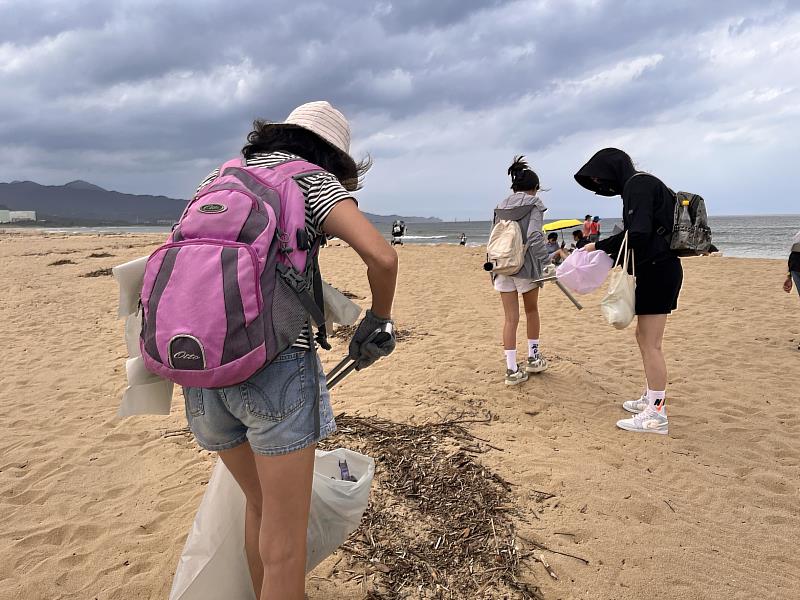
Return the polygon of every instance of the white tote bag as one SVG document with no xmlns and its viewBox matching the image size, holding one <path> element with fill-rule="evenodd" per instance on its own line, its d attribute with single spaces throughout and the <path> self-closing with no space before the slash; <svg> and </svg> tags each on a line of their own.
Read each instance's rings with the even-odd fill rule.
<svg viewBox="0 0 800 600">
<path fill-rule="evenodd" d="M 254 595 L 244 548 L 244 524 L 245 498 L 235 479 L 219 459 L 215 466 L 185 545 L 176 570 L 169 600 L 254 600 Z M 327 452 L 316 450 L 307 540 L 307 557 L 306 572 L 309 572 L 341 545 L 358 526 L 367 507 L 375 467 L 373 458 L 342 448 Z M 346 460 L 349 472 L 357 481 L 342 481 L 338 460 Z"/>
<path fill-rule="evenodd" d="M 607 293 L 601 302 L 601 312 L 609 323 L 618 329 L 624 329 L 632 322 L 635 315 L 635 266 L 631 260 L 633 274 L 628 273 L 629 256 L 628 243 L 628 233 L 626 232 L 612 272 L 609 278 L 609 285 Z M 620 258 L 625 255 L 621 269 L 619 265 Z M 630 250 L 631 256 L 634 251 Z"/>
</svg>

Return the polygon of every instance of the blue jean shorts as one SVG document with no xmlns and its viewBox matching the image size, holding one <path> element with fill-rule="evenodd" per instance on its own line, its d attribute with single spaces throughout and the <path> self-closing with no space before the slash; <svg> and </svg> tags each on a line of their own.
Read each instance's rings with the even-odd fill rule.
<svg viewBox="0 0 800 600">
<path fill-rule="evenodd" d="M 281 354 L 270 364 L 243 383 L 229 387 L 212 389 L 188 387 L 183 388 L 187 419 L 191 430 L 200 446 L 209 451 L 229 450 L 248 440 L 254 452 L 263 455 L 280 455 L 306 448 L 337 430 L 322 367 L 314 352 L 291 348 Z M 320 394 L 319 412 L 320 418 L 320 430 L 317 436 L 314 423 L 315 387 L 318 383 Z"/>
</svg>

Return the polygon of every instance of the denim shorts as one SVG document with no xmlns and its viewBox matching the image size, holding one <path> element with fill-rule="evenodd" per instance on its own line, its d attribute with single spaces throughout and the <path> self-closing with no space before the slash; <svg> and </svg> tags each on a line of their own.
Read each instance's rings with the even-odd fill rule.
<svg viewBox="0 0 800 600">
<path fill-rule="evenodd" d="M 229 450 L 248 440 L 254 452 L 263 455 L 280 455 L 306 448 L 337 430 L 322 367 L 314 352 L 291 348 L 281 354 L 270 364 L 243 383 L 229 387 L 212 389 L 188 387 L 183 389 L 187 419 L 191 430 L 200 446 L 209 451 Z M 320 432 L 316 434 L 314 421 L 315 389 L 318 380 L 320 389 Z"/>
</svg>

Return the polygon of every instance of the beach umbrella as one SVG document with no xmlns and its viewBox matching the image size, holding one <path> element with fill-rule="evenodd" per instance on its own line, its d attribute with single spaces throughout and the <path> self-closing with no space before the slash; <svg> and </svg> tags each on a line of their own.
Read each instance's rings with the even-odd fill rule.
<svg viewBox="0 0 800 600">
<path fill-rule="evenodd" d="M 582 221 L 575 219 L 562 219 L 544 225 L 542 230 L 546 233 L 557 231 L 562 231 L 561 237 L 563 243 L 563 230 L 572 228 L 583 225 Z"/>
<path fill-rule="evenodd" d="M 548 223 L 543 226 L 543 231 L 548 232 L 555 231 L 582 226 L 584 222 L 576 219 L 563 219 Z"/>
</svg>

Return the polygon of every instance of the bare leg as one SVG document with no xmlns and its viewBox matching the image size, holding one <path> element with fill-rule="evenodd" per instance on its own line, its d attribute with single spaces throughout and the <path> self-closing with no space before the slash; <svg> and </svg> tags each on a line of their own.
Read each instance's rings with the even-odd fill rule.
<svg viewBox="0 0 800 600">
<path fill-rule="evenodd" d="M 539 339 L 540 335 L 540 318 L 538 308 L 538 297 L 540 288 L 537 287 L 532 290 L 523 294 L 523 301 L 525 310 L 527 327 L 527 339 Z"/>
<path fill-rule="evenodd" d="M 503 333 L 503 342 L 505 350 L 516 350 L 516 333 L 519 321 L 519 308 L 518 293 L 514 291 L 512 292 L 500 292 L 505 318 Z"/>
<path fill-rule="evenodd" d="M 306 554 L 307 548 L 306 540 L 313 473 L 315 446 L 301 450 L 280 456 L 255 456 L 256 467 L 259 475 L 262 497 L 262 516 L 259 546 L 264 572 L 260 600 L 304 600 Z"/>
<path fill-rule="evenodd" d="M 667 383 L 667 372 L 665 359 L 662 350 L 662 344 L 667 315 L 640 315 L 637 320 L 636 337 L 640 350 L 648 386 L 652 390 L 665 390 Z"/>
<path fill-rule="evenodd" d="M 234 448 L 219 452 L 220 457 L 243 491 L 246 498 L 245 527 L 245 549 L 256 598 L 258 599 L 262 587 L 263 575 L 263 568 L 259 550 L 259 534 L 261 527 L 261 514 L 262 500 L 261 489 L 256 468 L 254 455 L 248 441 Z"/>
</svg>

